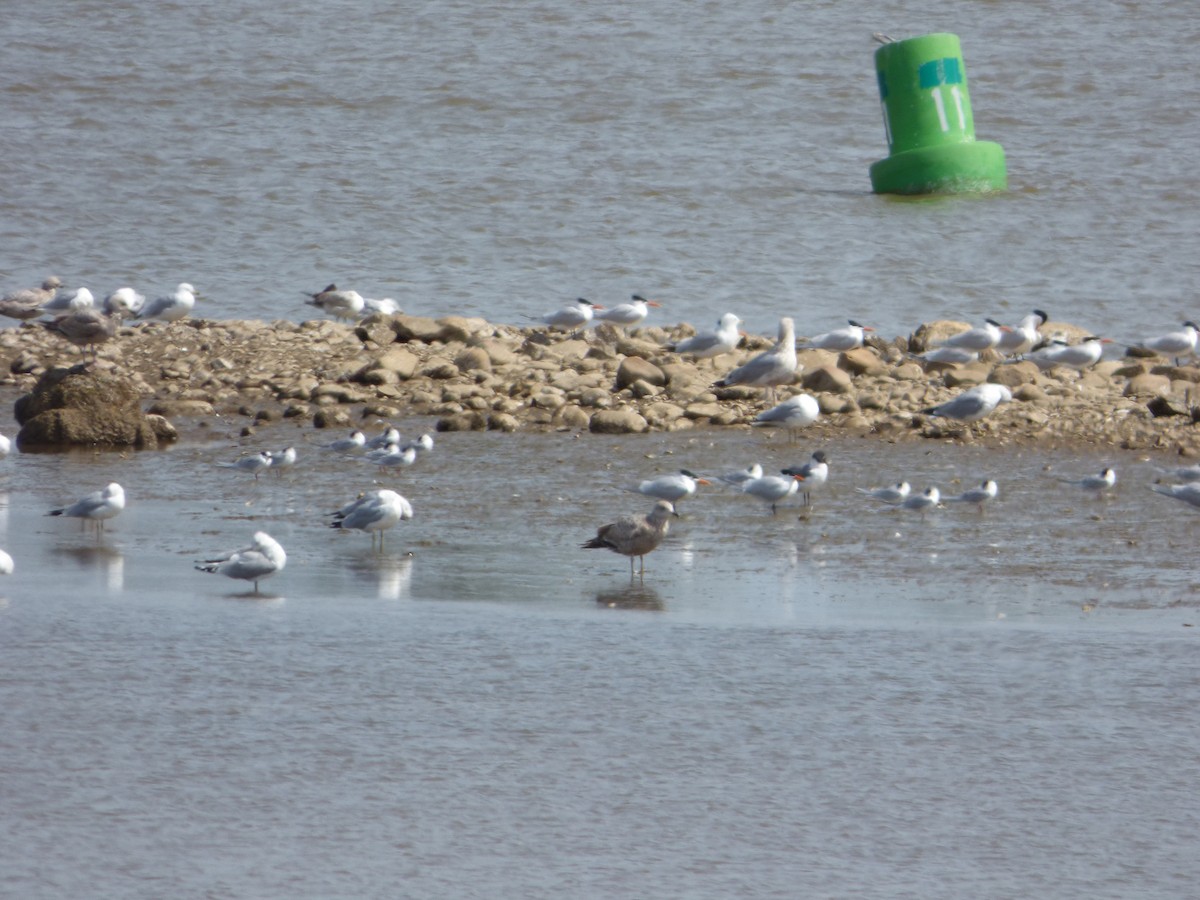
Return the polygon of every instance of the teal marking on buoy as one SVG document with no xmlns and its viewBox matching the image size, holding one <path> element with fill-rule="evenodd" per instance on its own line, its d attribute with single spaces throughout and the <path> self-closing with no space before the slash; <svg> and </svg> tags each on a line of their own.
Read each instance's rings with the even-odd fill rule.
<svg viewBox="0 0 1200 900">
<path fill-rule="evenodd" d="M 869 167 L 874 193 L 911 194 L 1000 191 L 1007 189 L 1006 165 L 1003 148 L 996 143 L 976 141 L 965 68 L 957 35 L 942 33 L 882 44 L 875 53 L 876 71 L 890 156 Z"/>
</svg>

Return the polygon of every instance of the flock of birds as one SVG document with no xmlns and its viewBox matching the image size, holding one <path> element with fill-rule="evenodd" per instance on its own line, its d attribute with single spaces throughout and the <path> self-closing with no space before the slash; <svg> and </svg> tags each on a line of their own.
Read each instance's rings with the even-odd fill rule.
<svg viewBox="0 0 1200 900">
<path fill-rule="evenodd" d="M 628 490 L 656 499 L 651 511 L 643 516 L 626 516 L 601 527 L 595 537 L 580 545 L 586 549 L 607 549 L 630 558 L 630 574 L 645 575 L 644 557 L 658 547 L 668 534 L 671 517 L 678 517 L 677 505 L 695 496 L 699 487 L 719 482 L 741 494 L 767 504 L 773 516 L 781 504 L 798 493 L 802 495 L 804 508 L 811 508 L 813 494 L 828 483 L 830 476 L 830 456 L 820 448 L 803 464 L 781 469 L 778 475 L 766 474 L 759 463 L 744 469 L 717 474 L 712 480 L 687 469 L 642 481 Z M 987 479 L 954 495 L 944 496 L 936 485 L 915 493 L 908 481 L 876 487 L 855 487 L 857 496 L 879 507 L 918 513 L 923 518 L 932 511 L 953 504 L 973 507 L 981 513 L 999 496 L 999 485 L 994 479 Z M 1200 508 L 1200 464 L 1161 470 L 1181 483 L 1150 485 L 1154 491 Z M 1116 470 L 1106 466 L 1101 472 L 1074 478 L 1057 476 L 1056 480 L 1097 498 L 1106 496 L 1117 484 Z M 635 574 L 634 558 L 641 562 Z"/>
<path fill-rule="evenodd" d="M 389 488 L 364 491 L 329 515 L 331 528 L 371 534 L 373 549 L 384 550 L 384 532 L 413 517 L 413 507 L 405 497 Z M 255 592 L 259 590 L 259 582 L 283 571 L 288 556 L 280 543 L 264 531 L 256 531 L 248 546 L 214 557 L 197 560 L 195 569 L 253 583 Z M 361 430 L 323 446 L 322 452 L 339 455 L 360 453 L 364 463 L 377 466 L 379 471 L 412 465 L 420 455 L 432 452 L 433 438 L 427 433 L 410 442 L 402 443 L 399 430 L 388 425 L 380 434 L 368 440 Z M 99 539 L 107 522 L 126 510 L 126 493 L 120 484 L 114 482 L 65 506 L 49 510 L 45 515 L 77 519 L 94 528 Z M 262 451 L 245 455 L 231 462 L 216 462 L 217 466 L 250 474 L 257 480 L 262 473 L 272 471 L 280 475 L 297 464 L 298 455 L 294 446 L 280 451 Z M 0 550 L 0 575 L 13 574 L 14 560 L 6 551 Z M 0 434 L 0 459 L 11 451 L 11 441 Z"/>
<path fill-rule="evenodd" d="M 85 353 L 90 349 L 95 359 L 98 346 L 112 339 L 124 321 L 146 321 L 177 322 L 192 314 L 199 294 L 190 283 L 182 282 L 169 294 L 149 300 L 133 287 L 125 286 L 115 289 L 98 302 L 88 287 L 67 288 L 58 276 L 50 276 L 37 287 L 15 290 L 0 297 L 0 315 L 22 321 L 38 320 L 39 324 L 78 347 Z M 403 311 L 393 298 L 369 299 L 352 290 L 339 290 L 335 284 L 329 284 L 323 291 L 305 294 L 308 303 L 337 318 L 352 321 L 374 313 L 397 314 Z"/>
<path fill-rule="evenodd" d="M 19 290 L 0 297 L 0 315 L 25 320 L 46 317 L 41 324 L 83 349 L 111 338 L 124 319 L 178 321 L 192 312 L 198 295 L 192 285 L 182 282 L 172 294 L 150 301 L 130 287 L 118 288 L 97 305 L 88 288 L 68 289 L 54 276 L 37 288 Z M 862 347 L 871 328 L 849 319 L 847 326 L 798 340 L 793 318 L 781 317 L 775 344 L 717 379 L 713 387 L 763 387 L 768 406 L 751 424 L 786 429 L 792 437 L 819 418 L 819 405 L 813 396 L 801 393 L 777 403 L 776 388 L 793 384 L 800 369 L 797 346 L 841 352 Z M 1058 366 L 1082 371 L 1098 363 L 1110 339 L 1092 334 L 1073 344 L 1057 336 L 1046 339 L 1039 330 L 1050 319 L 1043 310 L 1034 310 L 1013 326 L 991 319 L 953 335 L 916 357 L 926 363 L 959 365 L 972 362 L 990 350 L 1010 360 L 1029 360 L 1045 371 Z M 605 548 L 629 557 L 631 568 L 662 543 L 678 503 L 694 494 L 698 485 L 712 483 L 686 470 L 641 483 L 636 490 L 657 500 L 648 515 L 624 517 L 600 528 L 596 536 L 581 545 L 588 549 Z M 829 461 L 824 451 L 817 451 L 807 463 L 768 476 L 758 465 L 717 479 L 769 505 L 771 510 L 799 491 L 809 506 L 812 492 L 828 481 Z M 640 325 L 659 303 L 636 294 L 629 301 L 608 308 L 582 298 L 540 317 L 527 316 L 550 329 L 578 333 L 600 322 L 624 328 Z M 383 532 L 413 515 L 411 503 L 392 490 L 377 490 L 363 494 L 333 513 L 332 527 L 370 532 L 383 548 Z M 265 532 L 257 532 L 251 545 L 219 558 L 199 561 L 196 568 L 256 583 L 283 569 L 287 557 L 282 547 Z M 996 481 L 988 480 L 956 496 L 943 497 L 936 486 L 914 494 L 907 481 L 884 487 L 859 489 L 869 500 L 924 514 L 947 503 L 973 504 L 981 510 L 999 494 Z M 365 459 L 383 469 L 408 467 L 433 446 L 429 434 L 404 445 L 391 427 L 371 441 L 357 431 L 325 448 L 336 453 L 362 452 Z M 928 415 L 969 423 L 984 418 L 1013 397 L 1008 387 L 986 382 L 966 390 L 946 402 L 923 411 Z M 741 319 L 732 312 L 721 315 L 714 328 L 666 346 L 671 352 L 711 361 L 736 349 L 742 338 Z M 324 290 L 306 295 L 310 304 L 339 319 L 356 320 L 368 314 L 401 312 L 394 300 L 370 300 L 330 283 Z M 115 483 L 51 514 L 103 523 L 125 509 L 124 491 Z M 1188 320 L 1181 328 L 1135 345 L 1177 361 L 1196 354 L 1200 327 Z M 296 463 L 295 447 L 280 452 L 262 451 L 219 465 L 253 474 L 288 468 Z M 1172 471 L 1182 484 L 1152 486 L 1159 493 L 1200 508 L 1200 466 Z M 1087 491 L 1102 493 L 1115 487 L 1116 472 L 1110 468 L 1070 482 Z M 0 573 L 12 571 L 12 559 L 0 550 Z"/>
</svg>

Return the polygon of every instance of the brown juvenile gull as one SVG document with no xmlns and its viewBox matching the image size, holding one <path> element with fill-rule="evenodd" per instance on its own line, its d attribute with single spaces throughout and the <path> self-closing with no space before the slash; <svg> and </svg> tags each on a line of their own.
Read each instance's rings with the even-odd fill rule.
<svg viewBox="0 0 1200 900">
<path fill-rule="evenodd" d="M 112 340 L 120 324 L 120 316 L 105 314 L 94 308 L 87 308 L 61 316 L 50 322 L 40 323 L 48 330 L 58 334 L 81 349 L 81 353 L 86 355 L 87 347 L 91 348 L 93 361 L 97 358 L 97 345 Z"/>
<path fill-rule="evenodd" d="M 767 402 L 772 406 L 776 403 L 775 386 L 793 383 L 797 370 L 797 361 L 793 318 L 784 317 L 780 319 L 778 340 L 773 348 L 758 355 L 713 384 L 716 388 L 738 385 L 765 387 Z"/>
<path fill-rule="evenodd" d="M 52 300 L 62 283 L 58 277 L 52 276 L 44 280 L 40 288 L 20 289 L 9 293 L 0 298 L 0 315 L 21 320 L 27 320 L 35 318 L 42 314 L 42 306 Z"/>
<path fill-rule="evenodd" d="M 644 575 L 644 556 L 658 547 L 668 532 L 670 517 L 677 515 L 673 506 L 668 500 L 658 500 L 648 515 L 621 517 L 614 522 L 601 527 L 595 537 L 580 546 L 585 549 L 597 549 L 606 548 L 630 558 L 631 577 L 634 573 L 633 557 L 638 557 L 641 562 L 639 574 Z"/>
</svg>

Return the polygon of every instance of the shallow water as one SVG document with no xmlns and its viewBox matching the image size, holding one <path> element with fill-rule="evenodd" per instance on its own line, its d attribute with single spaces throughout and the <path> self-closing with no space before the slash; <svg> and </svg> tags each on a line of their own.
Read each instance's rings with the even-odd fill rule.
<svg viewBox="0 0 1200 900">
<path fill-rule="evenodd" d="M 393 479 L 417 510 L 377 553 L 366 536 L 330 531 L 321 515 L 372 484 L 373 466 L 320 454 L 324 432 L 281 429 L 271 436 L 301 448 L 292 474 L 258 479 L 214 466 L 238 452 L 222 440 L 151 454 L 10 457 L 3 539 L 18 568 L 3 584 L 0 767 L 5 884 L 22 896 L 547 896 L 846 896 L 1177 897 L 1195 877 L 1195 715 L 1195 512 L 1148 490 L 1162 461 L 856 440 L 827 443 L 834 475 L 809 512 L 794 503 L 776 513 L 715 485 L 688 502 L 639 582 L 619 555 L 578 549 L 600 523 L 651 505 L 624 486 L 684 466 L 709 474 L 761 461 L 768 470 L 805 459 L 809 447 L 746 431 L 640 436 L 443 434 L 432 455 Z M 921 517 L 874 509 L 852 489 L 906 478 L 952 491 L 990 475 L 1001 483 L 1001 499 L 984 513 L 952 507 Z M 192 570 L 193 560 L 240 544 L 261 527 L 288 548 L 288 567 L 254 594 L 247 585 Z M 113 477 L 125 484 L 130 506 L 100 538 L 43 512 Z M 1111 461 L 1122 477 L 1112 500 L 1083 499 L 1053 477 L 1093 472 Z"/>
<path fill-rule="evenodd" d="M 0 135 L 0 237 L 7 252 L 0 273 L 5 289 L 35 283 L 52 272 L 102 294 L 130 281 L 154 297 L 187 279 L 204 293 L 197 315 L 302 319 L 314 314 L 301 295 L 335 282 L 426 315 L 459 313 L 518 323 L 581 295 L 607 304 L 641 291 L 665 302 L 651 322 L 707 324 L 732 308 L 753 332 L 772 333 L 779 315 L 794 315 L 801 334 L 823 332 L 853 315 L 892 337 L 936 317 L 1018 319 L 1033 306 L 1120 340 L 1144 339 L 1196 315 L 1188 275 L 1194 268 L 1198 82 L 1162 48 L 1187 45 L 1198 29 L 1188 6 L 1112 2 L 1010 3 L 971 3 L 969 17 L 895 2 L 873 5 L 869 20 L 855 3 L 708 4 L 683 10 L 625 2 L 595 6 L 549 0 L 521 4 L 323 2 L 255 9 L 225 0 L 176 4 L 49 0 L 0 24 L 10 62 L 0 76 L 7 126 Z M 941 29 L 961 35 L 979 139 L 999 142 L 1007 152 L 1010 189 L 1004 196 L 905 200 L 870 195 L 868 166 L 886 153 L 869 34 L 881 29 L 901 38 Z"/>
</svg>

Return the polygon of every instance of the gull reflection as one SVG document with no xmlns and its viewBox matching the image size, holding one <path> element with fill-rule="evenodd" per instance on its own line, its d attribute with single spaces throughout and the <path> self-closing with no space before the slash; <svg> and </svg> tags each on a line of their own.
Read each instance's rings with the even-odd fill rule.
<svg viewBox="0 0 1200 900">
<path fill-rule="evenodd" d="M 81 568 L 97 568 L 102 571 L 107 589 L 111 593 L 121 592 L 124 588 L 124 557 L 119 548 L 104 543 L 94 545 L 83 545 L 64 549 L 62 553 L 74 559 Z"/>
<path fill-rule="evenodd" d="M 251 591 L 242 591 L 224 595 L 224 599 L 243 601 L 249 601 L 257 605 L 265 607 L 278 607 L 283 605 L 287 598 L 283 595 L 268 594 Z"/>
<path fill-rule="evenodd" d="M 665 606 L 660 596 L 656 590 L 641 583 L 633 582 L 625 586 L 605 589 L 598 592 L 595 599 L 596 604 L 601 607 L 619 609 L 638 609 L 652 611 L 663 611 Z"/>
<path fill-rule="evenodd" d="M 7 535 L 7 530 L 9 515 L 10 499 L 10 495 L 8 491 L 0 491 L 0 531 Z"/>
<path fill-rule="evenodd" d="M 413 556 L 409 554 L 398 558 L 381 558 L 378 562 L 378 595 L 380 599 L 397 600 L 407 593 L 412 576 Z"/>
</svg>

